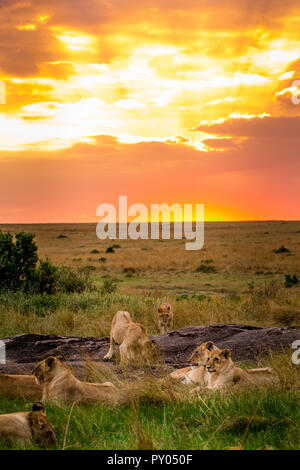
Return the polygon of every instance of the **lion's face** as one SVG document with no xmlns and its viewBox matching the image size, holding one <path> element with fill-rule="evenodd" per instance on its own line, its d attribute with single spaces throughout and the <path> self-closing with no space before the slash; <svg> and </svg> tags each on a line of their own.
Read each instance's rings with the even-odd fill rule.
<svg viewBox="0 0 300 470">
<path fill-rule="evenodd" d="M 38 363 L 35 367 L 32 372 L 32 373 L 36 378 L 37 382 L 40 384 L 46 383 L 52 380 L 55 376 L 58 370 L 62 368 L 63 367 L 65 367 L 62 361 L 57 357 L 51 356 Z"/>
<path fill-rule="evenodd" d="M 167 303 L 162 303 L 158 309 L 158 318 L 160 323 L 169 326 L 171 323 L 173 315 L 171 305 Z"/>
<path fill-rule="evenodd" d="M 225 349 L 223 350 L 219 350 L 218 352 L 214 352 L 209 359 L 207 364 L 206 367 L 208 372 L 213 373 L 219 373 L 223 371 L 229 363 L 231 359 L 231 354 L 229 349 Z"/>
<path fill-rule="evenodd" d="M 32 434 L 33 440 L 39 444 L 46 446 L 55 445 L 57 441 L 54 429 L 52 425 L 44 413 L 39 411 L 35 411 L 28 414 L 28 422 Z"/>
<path fill-rule="evenodd" d="M 145 359 L 147 359 L 148 362 L 155 362 L 158 358 L 158 351 L 157 346 L 155 342 L 149 338 L 144 344 L 144 351 L 143 351 Z"/>
<path fill-rule="evenodd" d="M 203 343 L 195 349 L 191 356 L 189 360 L 189 363 L 193 366 L 201 366 L 206 365 L 213 352 L 214 351 L 219 349 L 210 341 L 208 342 Z"/>
</svg>

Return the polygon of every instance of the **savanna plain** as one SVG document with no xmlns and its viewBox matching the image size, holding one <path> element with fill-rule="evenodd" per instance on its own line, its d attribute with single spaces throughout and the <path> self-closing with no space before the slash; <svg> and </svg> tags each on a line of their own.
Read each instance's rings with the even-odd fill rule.
<svg viewBox="0 0 300 470">
<path fill-rule="evenodd" d="M 0 225 L 0 230 L 14 233 L 22 230 L 35 234 L 39 257 L 63 268 L 64 273 L 75 273 L 82 282 L 82 289 L 59 290 L 50 294 L 43 294 L 2 291 L 0 295 L 0 338 L 27 333 L 100 337 L 109 335 L 112 317 L 119 310 L 128 310 L 135 321 L 141 322 L 149 335 L 158 335 L 156 316 L 158 304 L 167 301 L 173 306 L 175 329 L 191 326 L 230 323 L 264 326 L 300 326 L 300 222 L 264 222 L 206 223 L 204 248 L 198 251 L 186 251 L 184 240 L 166 240 L 99 240 L 96 236 L 96 224 L 64 224 Z M 146 370 L 132 387 L 135 391 L 129 399 L 119 406 L 100 405 L 92 406 L 47 404 L 47 415 L 54 426 L 58 441 L 56 449 L 300 449 L 300 366 L 292 363 L 292 349 L 284 351 L 277 351 L 260 358 L 251 366 L 262 367 L 271 365 L 279 376 L 280 384 L 256 389 L 233 389 L 225 392 L 208 390 L 197 396 L 187 393 L 187 386 L 161 387 L 151 370 Z M 106 377 L 119 387 L 123 386 L 130 392 L 131 374 L 123 375 L 106 368 L 105 364 L 100 369 L 90 364 L 86 378 L 101 381 Z M 32 403 L 0 397 L 0 414 L 30 409 Z"/>
</svg>

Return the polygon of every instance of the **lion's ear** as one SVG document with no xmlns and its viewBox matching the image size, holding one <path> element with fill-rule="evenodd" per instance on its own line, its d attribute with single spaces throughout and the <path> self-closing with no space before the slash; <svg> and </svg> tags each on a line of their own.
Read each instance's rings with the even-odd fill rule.
<svg viewBox="0 0 300 470">
<path fill-rule="evenodd" d="M 221 355 L 226 359 L 228 359 L 231 355 L 231 353 L 229 349 L 225 349 L 221 351 Z"/>
<path fill-rule="evenodd" d="M 55 357 L 62 362 L 63 362 L 64 359 L 62 355 L 59 355 Z"/>
<path fill-rule="evenodd" d="M 206 349 L 210 350 L 211 351 L 213 350 L 213 346 L 214 346 L 213 342 L 209 341 L 206 343 Z"/>
<path fill-rule="evenodd" d="M 34 403 L 32 407 L 32 411 L 34 412 L 38 411 L 43 413 L 45 412 L 45 408 L 43 404 L 41 402 L 37 402 L 35 403 Z"/>
<path fill-rule="evenodd" d="M 55 360 L 55 358 L 53 357 L 48 357 L 46 360 L 46 364 L 50 367 L 53 363 Z"/>
</svg>

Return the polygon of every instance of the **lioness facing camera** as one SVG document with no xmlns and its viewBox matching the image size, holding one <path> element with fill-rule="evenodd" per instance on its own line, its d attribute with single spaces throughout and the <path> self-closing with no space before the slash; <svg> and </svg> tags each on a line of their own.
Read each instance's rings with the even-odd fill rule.
<svg viewBox="0 0 300 470">
<path fill-rule="evenodd" d="M 146 334 L 144 326 L 142 324 L 133 322 L 128 311 L 118 311 L 115 315 L 112 321 L 110 337 L 110 347 L 108 353 L 104 356 L 104 360 L 112 360 L 116 354 L 116 345 L 120 345 L 120 365 L 125 366 L 129 364 L 139 364 L 142 360 L 150 364 L 156 360 L 158 355 L 157 351 L 157 347 L 154 341 Z"/>
<path fill-rule="evenodd" d="M 103 402 L 114 403 L 116 396 L 118 392 L 115 386 L 111 382 L 97 383 L 82 382 L 75 377 L 68 366 L 58 357 L 50 356 L 42 361 L 33 369 L 33 373 L 38 383 L 42 386 L 43 390 L 42 400 L 50 399 L 56 401 L 64 401 L 73 402 L 77 401 L 83 403 L 92 403 Z"/>
<path fill-rule="evenodd" d="M 216 389 L 237 384 L 255 384 L 278 383 L 278 379 L 274 374 L 271 367 L 252 369 L 243 369 L 236 366 L 231 358 L 231 353 L 229 349 L 224 349 L 213 353 L 209 359 L 206 366 L 208 373 L 208 383 L 207 387 L 211 389 Z"/>
<path fill-rule="evenodd" d="M 27 399 L 40 399 L 42 395 L 42 386 L 38 385 L 33 375 L 18 375 L 0 374 L 0 394 L 12 397 L 21 397 Z"/>
<path fill-rule="evenodd" d="M 174 321 L 174 316 L 171 305 L 168 303 L 163 303 L 159 306 L 157 315 L 158 321 L 158 327 L 160 334 L 164 334 L 172 330 Z"/>
<path fill-rule="evenodd" d="M 19 412 L 8 414 L 0 415 L 0 440 L 10 445 L 16 444 L 21 445 L 29 445 L 35 442 L 44 446 L 55 445 L 57 441 L 54 430 L 52 425 L 46 416 L 44 406 L 38 402 L 33 405 L 31 412 Z"/>
<path fill-rule="evenodd" d="M 220 350 L 213 342 L 210 341 L 203 343 L 194 350 L 189 360 L 191 366 L 176 370 L 169 374 L 171 378 L 179 380 L 183 383 L 187 385 L 196 384 L 203 387 L 207 385 L 208 376 L 208 372 L 205 366 L 213 353 Z"/>
</svg>

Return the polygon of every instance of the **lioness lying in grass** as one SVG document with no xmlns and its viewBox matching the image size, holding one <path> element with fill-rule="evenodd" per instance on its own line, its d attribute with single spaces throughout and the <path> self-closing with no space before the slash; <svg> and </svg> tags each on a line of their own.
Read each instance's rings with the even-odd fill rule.
<svg viewBox="0 0 300 470">
<path fill-rule="evenodd" d="M 36 381 L 34 375 L 16 375 L 0 374 L 0 394 L 11 397 L 21 397 L 27 399 L 40 399 L 42 395 L 42 388 Z"/>
<path fill-rule="evenodd" d="M 206 367 L 208 374 L 207 388 L 212 389 L 217 389 L 235 385 L 235 384 L 242 385 L 259 385 L 269 383 L 278 383 L 278 379 L 271 367 L 252 369 L 243 369 L 235 365 L 231 358 L 231 353 L 229 349 L 225 349 L 214 352 L 208 360 Z M 198 391 L 198 386 L 197 388 L 192 391 Z"/>
<path fill-rule="evenodd" d="M 34 442 L 46 446 L 56 445 L 56 438 L 53 426 L 52 425 L 46 416 L 44 406 L 40 403 L 35 403 L 32 408 L 32 412 L 19 412 L 8 414 L 0 415 L 0 440 L 5 442 L 6 444 L 11 445 L 17 444 L 20 445 L 29 445 Z"/>
<path fill-rule="evenodd" d="M 180 381 L 184 384 L 188 385 L 193 384 L 203 387 L 207 385 L 208 377 L 208 372 L 205 366 L 211 356 L 215 351 L 219 351 L 219 348 L 210 341 L 203 343 L 194 350 L 189 360 L 191 366 L 183 368 L 176 370 L 169 374 L 166 378 L 174 379 Z"/>
<path fill-rule="evenodd" d="M 119 391 L 111 382 L 97 383 L 82 382 L 75 377 L 69 368 L 61 359 L 51 356 L 42 361 L 33 369 L 33 373 L 38 383 L 42 386 L 43 390 L 42 400 L 50 399 L 56 401 L 61 401 L 89 403 L 105 402 L 110 403 L 114 403 Z"/>
<path fill-rule="evenodd" d="M 116 345 L 120 345 L 120 365 L 125 366 L 129 364 L 138 364 L 142 362 L 148 363 L 149 365 L 155 361 L 158 355 L 157 351 L 157 347 L 154 341 L 147 335 L 144 327 L 142 324 L 133 322 L 128 311 L 118 311 L 113 318 L 112 323 L 110 337 L 110 347 L 108 353 L 104 356 L 104 360 L 112 360 L 116 354 Z"/>
</svg>

